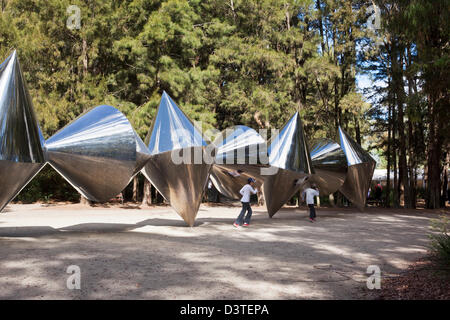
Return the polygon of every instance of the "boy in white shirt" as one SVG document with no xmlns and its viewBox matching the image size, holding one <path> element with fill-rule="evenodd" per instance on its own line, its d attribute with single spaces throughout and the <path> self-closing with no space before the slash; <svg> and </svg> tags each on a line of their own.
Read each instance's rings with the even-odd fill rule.
<svg viewBox="0 0 450 320">
<path fill-rule="evenodd" d="M 244 185 L 240 191 L 240 193 L 242 196 L 241 201 L 242 205 L 242 209 L 238 217 L 234 223 L 232 224 L 236 227 L 239 227 L 244 221 L 243 226 L 248 228 L 252 214 L 252 210 L 250 204 L 250 195 L 252 194 L 256 194 L 258 190 L 254 187 L 255 181 L 252 177 L 248 179 L 248 184 Z M 247 211 L 247 214 L 245 215 L 246 211 Z"/>
<path fill-rule="evenodd" d="M 319 192 L 317 186 L 313 185 L 312 184 L 311 188 L 307 188 L 302 194 L 303 198 L 306 194 L 306 202 L 310 210 L 310 218 L 309 216 L 310 222 L 314 222 L 316 217 L 316 214 L 314 206 L 314 198 L 315 196 L 319 196 Z"/>
</svg>

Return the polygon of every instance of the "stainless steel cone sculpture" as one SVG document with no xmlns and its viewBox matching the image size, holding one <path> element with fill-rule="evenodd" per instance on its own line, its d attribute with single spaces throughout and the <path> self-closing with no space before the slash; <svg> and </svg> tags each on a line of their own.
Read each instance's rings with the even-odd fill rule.
<svg viewBox="0 0 450 320">
<path fill-rule="evenodd" d="M 269 157 L 270 165 L 277 170 L 275 174 L 265 176 L 263 188 L 265 202 L 269 216 L 272 217 L 302 186 L 302 182 L 306 181 L 314 171 L 313 170 L 309 152 L 305 139 L 302 124 L 297 111 L 292 118 L 287 122 L 278 135 L 272 138 L 269 147 Z"/>
<path fill-rule="evenodd" d="M 201 133 L 168 95 L 164 92 L 155 118 L 149 133 L 149 148 L 151 156 L 142 172 L 157 189 L 189 226 L 193 227 L 212 165 L 213 159 L 206 161 L 209 157 L 205 150 L 207 144 Z"/>
<path fill-rule="evenodd" d="M 136 132 L 134 130 L 136 145 L 136 161 L 135 168 L 133 173 L 133 177 L 141 171 L 144 167 L 147 162 L 150 158 L 151 157 L 150 152 L 145 144 Z"/>
<path fill-rule="evenodd" d="M 142 172 L 158 190 L 188 225 L 193 226 L 209 176 L 219 192 L 232 199 L 240 199 L 240 190 L 250 176 L 256 180 L 257 186 L 262 185 L 268 213 L 271 218 L 297 191 L 311 183 L 317 184 L 322 195 L 330 194 L 338 190 L 360 209 L 364 210 L 367 194 L 376 164 L 375 160 L 339 126 L 340 145 L 329 139 L 320 139 L 314 143 L 310 155 L 298 112 L 287 122 L 280 132 L 267 143 L 256 131 L 245 126 L 235 126 L 222 132 L 214 143 L 208 144 L 201 132 L 164 91 L 154 121 L 147 137 L 148 147 L 134 130 L 125 116 L 112 106 L 101 105 L 82 115 L 45 141 L 33 110 L 33 105 L 22 74 L 15 50 L 0 66 L 0 211 L 16 196 L 47 162 L 84 196 L 93 201 L 104 202 L 120 193 L 137 173 Z"/>
<path fill-rule="evenodd" d="M 89 200 L 100 202 L 106 201 L 117 195 L 126 187 L 130 180 L 144 165 L 149 156 L 145 146 L 137 135 L 126 117 L 114 107 L 106 105 L 101 105 L 82 115 L 46 141 L 46 149 L 47 161 L 79 192 Z"/>
<path fill-rule="evenodd" d="M 44 166 L 43 139 L 33 108 L 33 104 L 25 83 L 17 57 L 16 50 L 0 65 L 0 211 L 13 199 Z"/>
<path fill-rule="evenodd" d="M 328 195 L 335 192 L 342 187 L 347 176 L 347 172 L 348 168 L 347 163 L 347 159 L 344 152 L 341 148 L 339 144 L 329 139 L 320 139 L 314 143 L 311 152 L 311 158 L 313 167 L 315 172 L 312 176 L 310 180 L 317 185 L 322 195 Z"/>
<path fill-rule="evenodd" d="M 346 157 L 348 166 L 348 171 L 346 179 L 339 191 L 361 210 L 364 210 L 367 195 L 376 165 L 376 161 L 339 126 L 339 134 L 341 147 Z"/>
<path fill-rule="evenodd" d="M 230 199 L 239 199 L 243 196 L 239 192 L 242 187 L 247 183 L 248 178 L 253 177 L 256 181 L 256 187 L 260 188 L 264 181 L 261 175 L 261 168 L 268 167 L 268 163 L 267 144 L 263 137 L 253 129 L 242 125 L 239 125 L 225 130 L 217 137 L 213 143 L 217 148 L 217 153 L 215 159 L 215 163 L 211 172 L 210 178 L 217 190 Z"/>
</svg>

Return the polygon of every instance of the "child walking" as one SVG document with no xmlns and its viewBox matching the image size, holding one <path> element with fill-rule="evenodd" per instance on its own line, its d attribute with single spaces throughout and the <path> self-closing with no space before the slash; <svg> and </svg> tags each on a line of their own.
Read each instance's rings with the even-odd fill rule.
<svg viewBox="0 0 450 320">
<path fill-rule="evenodd" d="M 243 222 L 243 227 L 248 227 L 250 223 L 250 221 L 252 214 L 252 210 L 250 204 L 250 198 L 251 194 L 255 194 L 259 191 L 253 186 L 255 185 L 255 181 L 253 178 L 249 178 L 247 184 L 243 186 L 241 190 L 240 189 L 240 193 L 242 196 L 241 201 L 242 205 L 242 209 L 236 221 L 232 224 L 236 227 L 239 227 Z M 247 212 L 246 216 L 245 214 Z"/>
<path fill-rule="evenodd" d="M 315 196 L 319 196 L 319 191 L 316 185 L 312 185 L 312 187 L 305 190 L 303 194 L 306 195 L 306 202 L 310 210 L 310 217 L 309 215 L 310 222 L 315 222 L 316 220 L 316 212 L 314 206 L 314 198 Z"/>
</svg>

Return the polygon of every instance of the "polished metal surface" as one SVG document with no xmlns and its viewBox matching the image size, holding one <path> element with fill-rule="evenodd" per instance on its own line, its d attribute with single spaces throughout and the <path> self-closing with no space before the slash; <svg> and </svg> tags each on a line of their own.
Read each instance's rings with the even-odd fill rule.
<svg viewBox="0 0 450 320">
<path fill-rule="evenodd" d="M 298 112 L 296 112 L 280 131 L 279 134 L 272 138 L 270 141 L 268 150 L 269 154 L 270 165 L 278 168 L 300 173 L 305 173 L 309 174 L 314 172 L 311 164 L 311 160 L 303 129 L 302 123 Z"/>
<path fill-rule="evenodd" d="M 260 134 L 253 129 L 242 125 L 238 125 L 222 131 L 220 135 L 215 139 L 213 143 L 216 147 L 217 151 L 215 159 L 215 163 L 219 165 L 225 165 L 230 164 L 235 165 L 260 165 L 264 164 L 268 165 L 268 154 L 266 141 Z"/>
<path fill-rule="evenodd" d="M 158 109 L 156 117 L 153 122 L 149 132 L 149 136 L 148 149 L 152 155 L 174 150 L 197 146 L 206 146 L 207 142 L 204 140 L 200 129 L 195 126 L 194 124 L 175 103 L 164 90 Z"/>
<path fill-rule="evenodd" d="M 84 114 L 45 141 L 37 121 L 31 101 L 15 50 L 0 66 L 0 211 L 10 202 L 43 167 L 47 161 L 73 186 L 84 196 L 93 201 L 104 202 L 120 193 L 138 172 L 142 172 L 158 190 L 188 225 L 193 226 L 209 176 L 219 192 L 232 199 L 241 199 L 240 190 L 250 176 L 255 179 L 257 187 L 262 187 L 269 216 L 271 217 L 298 191 L 314 183 L 318 185 L 321 195 L 327 195 L 339 190 L 361 210 L 365 207 L 367 193 L 376 164 L 375 160 L 339 126 L 340 145 L 329 139 L 322 139 L 314 143 L 310 155 L 298 111 L 268 143 L 254 130 L 245 126 L 237 126 L 224 130 L 212 144 L 205 140 L 200 130 L 164 91 L 155 119 L 144 143 L 123 114 L 113 107 L 105 105 L 99 106 Z"/>
<path fill-rule="evenodd" d="M 230 199 L 239 200 L 242 196 L 239 192 L 244 185 L 248 183 L 248 178 L 250 177 L 254 178 L 255 177 L 244 172 L 239 172 L 236 170 L 230 170 L 230 169 L 217 166 L 213 166 L 210 174 L 210 178 L 215 187 L 221 194 Z M 255 184 L 257 188 L 261 188 L 262 181 L 255 178 L 256 182 Z"/>
<path fill-rule="evenodd" d="M 225 130 L 217 137 L 213 143 L 217 148 L 217 153 L 215 159 L 215 163 L 211 172 L 211 180 L 218 191 L 230 199 L 239 199 L 243 196 L 239 192 L 241 188 L 245 185 L 250 177 L 256 180 L 255 187 L 260 188 L 263 183 L 263 179 L 260 168 L 268 167 L 268 160 L 267 145 L 265 139 L 253 129 L 242 125 L 239 125 Z"/>
<path fill-rule="evenodd" d="M 175 164 L 171 158 L 171 151 L 153 155 L 144 167 L 143 173 L 147 178 L 170 204 L 173 209 L 178 213 L 189 226 L 194 225 L 198 210 L 202 201 L 203 194 L 207 183 L 210 170 L 212 166 L 209 164 L 183 164 Z M 181 150 L 186 153 L 193 152 L 204 152 L 203 147 L 189 147 Z"/>
<path fill-rule="evenodd" d="M 311 158 L 313 167 L 315 173 L 311 176 L 310 182 L 315 183 L 319 189 L 319 192 L 323 195 L 328 195 L 334 193 L 343 185 L 347 175 L 348 166 L 347 163 L 347 159 L 344 152 L 341 148 L 340 145 L 330 139 L 319 139 L 313 143 L 313 147 L 311 149 Z"/>
<path fill-rule="evenodd" d="M 347 160 L 348 168 L 347 176 L 345 182 L 339 190 L 345 197 L 357 206 L 360 210 L 364 210 L 366 203 L 367 195 L 376 165 L 376 161 L 339 126 L 339 131 L 340 143 Z"/>
<path fill-rule="evenodd" d="M 297 192 L 302 188 L 303 184 L 297 181 L 306 182 L 314 172 L 307 144 L 304 135 L 303 126 L 297 111 L 277 135 L 272 138 L 269 147 L 269 153 L 270 165 L 278 170 L 272 175 L 265 175 L 264 180 L 263 191 L 267 209 L 270 218 Z"/>
<path fill-rule="evenodd" d="M 46 141 L 46 153 L 48 162 L 80 193 L 91 201 L 104 202 L 119 194 L 127 185 L 132 177 L 144 166 L 149 157 L 148 151 L 125 116 L 113 106 L 101 105 L 82 115 L 54 135 Z"/>
<path fill-rule="evenodd" d="M 371 179 L 376 165 L 370 162 L 368 163 L 363 163 L 349 166 L 346 180 L 342 187 L 338 190 L 359 209 L 363 211 L 365 207 L 368 190 L 370 186 Z"/>
<path fill-rule="evenodd" d="M 203 137 L 200 130 L 196 128 L 190 119 L 184 114 L 170 97 L 164 92 L 148 137 L 151 156 L 142 171 L 145 176 L 164 197 L 189 226 L 193 226 L 199 208 L 212 166 L 213 159 L 206 161 L 207 155 L 205 149 L 208 143 Z M 173 160 L 178 156 L 185 157 L 186 161 Z"/>
<path fill-rule="evenodd" d="M 0 66 L 0 211 L 18 194 L 39 171 L 44 165 L 45 159 L 42 144 L 43 140 L 33 108 L 32 101 L 22 74 L 16 51 L 14 51 Z"/>
<path fill-rule="evenodd" d="M 307 184 L 308 175 L 304 173 L 301 173 L 283 169 L 279 169 L 276 175 L 266 176 L 263 188 L 264 197 L 269 217 L 273 217 L 283 206 L 288 201 L 298 192 L 303 189 L 305 184 L 300 184 L 296 183 L 299 179 Z"/>
<path fill-rule="evenodd" d="M 44 164 L 39 163 L 21 162 L 8 161 L 4 160 L 0 160 L 0 179 L 1 183 L 0 192 L 0 211 L 11 201 L 17 196 L 20 192 L 33 178 L 43 168 Z"/>
<path fill-rule="evenodd" d="M 151 157 L 150 152 L 145 144 L 139 136 L 135 131 L 133 131 L 135 136 L 136 146 L 136 161 L 135 168 L 133 173 L 133 177 L 141 171 L 144 167 L 147 162 L 150 158 Z"/>
</svg>

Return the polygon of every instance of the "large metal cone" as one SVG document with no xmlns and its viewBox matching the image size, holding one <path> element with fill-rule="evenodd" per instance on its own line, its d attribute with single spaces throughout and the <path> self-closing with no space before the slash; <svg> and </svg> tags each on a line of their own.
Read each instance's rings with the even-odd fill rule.
<svg viewBox="0 0 450 320">
<path fill-rule="evenodd" d="M 289 200 L 302 188 L 302 184 L 296 184 L 297 180 L 306 181 L 309 175 L 282 169 L 279 169 L 277 174 L 266 177 L 263 187 L 263 191 L 267 210 L 270 217 L 273 217 L 283 206 Z"/>
<path fill-rule="evenodd" d="M 164 92 L 154 121 L 148 136 L 149 149 L 151 154 L 150 158 L 142 171 L 147 178 L 157 189 L 189 226 L 193 226 L 202 198 L 212 165 L 213 159 L 205 162 L 207 154 L 205 150 L 208 143 L 204 140 L 200 130 L 196 128 L 192 122 L 181 110 L 168 95 Z"/>
<path fill-rule="evenodd" d="M 142 170 L 147 162 L 150 158 L 151 157 L 150 152 L 145 144 L 136 132 L 134 132 L 135 136 L 136 144 L 136 161 L 135 168 L 133 173 L 133 177 L 134 176 Z"/>
<path fill-rule="evenodd" d="M 250 177 L 256 179 L 256 187 L 260 187 L 263 182 L 263 177 L 261 174 L 261 168 L 268 167 L 268 162 L 267 146 L 266 142 L 262 136 L 258 134 L 255 130 L 245 126 L 239 125 L 225 130 L 219 135 L 213 143 L 217 148 L 215 163 L 211 172 L 210 178 L 217 190 L 230 199 L 239 199 L 243 196 L 239 192 L 242 187 L 247 183 Z"/>
<path fill-rule="evenodd" d="M 207 146 L 207 142 L 204 140 L 200 129 L 196 127 L 193 123 L 175 103 L 165 91 L 164 91 L 158 108 L 156 117 L 152 124 L 148 137 L 148 148 L 151 155 L 159 154 L 168 151 L 195 146 Z"/>
<path fill-rule="evenodd" d="M 43 140 L 33 108 L 33 104 L 25 83 L 17 57 L 16 50 L 0 65 L 0 211 L 13 199 L 42 168 L 45 162 L 42 144 Z"/>
<path fill-rule="evenodd" d="M 212 169 L 210 174 L 210 178 L 216 189 L 222 194 L 228 198 L 238 200 L 243 196 L 239 192 L 244 185 L 248 183 L 248 178 L 253 178 L 256 180 L 255 187 L 260 188 L 264 180 L 259 179 L 257 175 L 246 172 L 245 171 L 241 172 L 240 169 L 232 169 L 214 165 Z"/>
<path fill-rule="evenodd" d="M 376 164 L 372 163 L 362 163 L 356 165 L 350 166 L 348 169 L 347 177 L 343 186 L 339 189 L 345 197 L 357 206 L 357 208 L 363 211 L 365 207 L 367 195 L 371 180 Z"/>
<path fill-rule="evenodd" d="M 39 163 L 19 162 L 7 161 L 1 160 L 0 163 L 0 211 L 12 200 L 13 200 L 35 175 L 43 168 L 44 164 Z"/>
<path fill-rule="evenodd" d="M 348 167 L 348 171 L 346 179 L 343 186 L 338 190 L 361 210 L 364 210 L 366 202 L 367 195 L 376 165 L 376 161 L 357 143 L 341 128 L 339 126 L 339 132 L 341 147 L 344 152 L 347 159 Z"/>
<path fill-rule="evenodd" d="M 343 185 L 347 175 L 347 160 L 345 154 L 339 145 L 335 142 L 329 139 L 320 139 L 314 143 L 311 152 L 311 158 L 313 167 L 315 172 L 312 176 L 310 180 L 317 185 L 321 194 L 328 195 L 334 193 Z"/>
<path fill-rule="evenodd" d="M 303 129 L 302 123 L 297 111 L 290 120 L 285 125 L 279 133 L 279 134 L 272 138 L 269 147 L 269 155 L 270 165 L 283 169 L 301 173 L 312 173 L 313 171 L 311 164 L 311 160 Z"/>
<path fill-rule="evenodd" d="M 147 163 L 143 172 L 148 179 L 170 204 L 174 210 L 178 213 L 189 226 L 194 225 L 198 210 L 202 200 L 203 193 L 205 189 L 209 174 L 212 166 L 204 163 L 200 164 L 175 164 L 172 158 L 172 152 L 166 152 L 152 156 Z M 204 152 L 202 147 L 192 147 L 179 150 L 185 153 Z"/>
<path fill-rule="evenodd" d="M 339 134 L 341 147 L 347 159 L 348 165 L 349 166 L 358 164 L 371 162 L 376 164 L 376 161 L 372 158 L 368 152 L 367 152 L 355 141 L 339 126 Z"/>
<path fill-rule="evenodd" d="M 271 217 L 298 191 L 302 188 L 302 184 L 295 182 L 306 182 L 312 173 L 314 173 L 308 148 L 304 135 L 303 127 L 298 112 L 296 112 L 293 117 L 289 120 L 277 136 L 272 138 L 269 148 L 269 153 L 270 165 L 274 168 L 276 173 L 271 175 L 267 175 L 264 179 L 263 191 L 267 209 L 269 216 Z"/>
<path fill-rule="evenodd" d="M 125 188 L 136 171 L 142 164 L 143 160 L 138 158 L 138 140 L 133 128 L 125 116 L 113 106 L 101 105 L 84 114 L 50 138 L 46 143 L 48 162 L 76 189 L 84 196 L 90 200 L 100 202 L 104 202 L 115 196 Z"/>
</svg>

